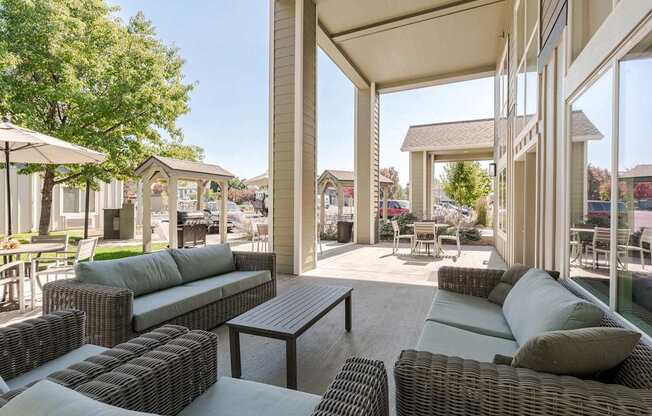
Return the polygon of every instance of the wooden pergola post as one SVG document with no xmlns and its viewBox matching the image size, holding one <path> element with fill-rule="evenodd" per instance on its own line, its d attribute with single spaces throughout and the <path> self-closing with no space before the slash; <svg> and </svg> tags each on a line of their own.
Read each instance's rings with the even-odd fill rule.
<svg viewBox="0 0 652 416">
<path fill-rule="evenodd" d="M 344 200 L 343 188 L 340 183 L 336 183 L 337 196 L 338 212 L 338 220 L 340 220 L 343 214 Z"/>
<path fill-rule="evenodd" d="M 170 176 L 168 179 L 168 185 L 167 189 L 168 195 L 168 207 L 169 229 L 169 248 L 178 248 L 177 221 L 177 180 L 176 176 Z"/>
<path fill-rule="evenodd" d="M 197 189 L 197 193 L 196 191 L 197 197 L 196 210 L 198 211 L 202 211 L 203 209 L 203 193 L 205 185 L 205 181 L 201 180 L 197 180 L 196 183 Z"/>
<path fill-rule="evenodd" d="M 227 212 L 228 186 L 227 181 L 220 181 L 220 217 L 219 224 L 220 242 L 223 244 L 227 243 L 227 239 L 228 227 L 227 223 L 228 219 Z"/>
<path fill-rule="evenodd" d="M 148 176 L 144 176 L 142 182 L 143 202 L 142 213 L 143 211 L 142 228 L 142 244 L 144 253 L 148 253 L 152 251 L 152 246 L 151 239 L 152 241 L 151 220 L 151 182 Z"/>
<path fill-rule="evenodd" d="M 383 215 L 383 219 L 387 220 L 388 218 L 388 198 L 389 188 L 388 186 L 384 186 L 382 191 L 383 193 L 383 209 L 382 213 Z"/>
<path fill-rule="evenodd" d="M 320 196 L 321 200 L 320 207 L 320 227 L 319 232 L 323 231 L 325 228 L 325 203 L 326 191 L 326 187 L 324 186 L 325 187 L 321 187 L 321 192 Z"/>
</svg>

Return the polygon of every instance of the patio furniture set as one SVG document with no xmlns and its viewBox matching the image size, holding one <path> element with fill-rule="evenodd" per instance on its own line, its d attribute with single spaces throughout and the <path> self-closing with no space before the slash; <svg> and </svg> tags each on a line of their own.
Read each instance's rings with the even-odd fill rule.
<svg viewBox="0 0 652 416">
<path fill-rule="evenodd" d="M 605 261 L 608 265 L 611 249 L 611 229 L 606 227 L 596 227 L 581 224 L 570 227 L 570 237 L 571 261 L 580 265 L 584 265 L 584 255 L 588 256 L 591 262 L 591 267 L 596 270 L 599 266 L 599 260 L 601 255 L 605 257 Z M 637 252 L 640 257 L 641 268 L 645 270 L 645 254 L 651 255 L 652 243 L 652 229 L 648 228 L 643 228 L 640 235 L 638 245 L 631 244 L 633 235 L 631 230 L 627 228 L 618 228 L 616 234 L 616 260 L 621 267 L 626 271 L 628 262 L 622 260 L 631 252 Z"/>
<path fill-rule="evenodd" d="M 165 251 L 126 259 L 77 264 L 75 278 L 44 284 L 45 316 L 0 329 L 0 375 L 8 384 L 0 398 L 0 415 L 26 414 L 43 415 L 61 406 L 64 415 L 89 414 L 138 415 L 143 413 L 120 413 L 124 410 L 164 415 L 316 415 L 389 416 L 387 373 L 382 362 L 364 358 L 348 358 L 322 397 L 297 391 L 296 339 L 340 303 L 345 302 L 345 330 L 352 330 L 351 287 L 303 285 L 276 298 L 275 254 L 231 252 L 227 245 Z M 652 408 L 652 349 L 640 340 L 640 333 L 622 328 L 615 316 L 574 293 L 565 283 L 556 280 L 559 274 L 517 265 L 506 271 L 444 267 L 438 270 L 439 286 L 417 344 L 401 352 L 395 364 L 396 408 L 398 415 L 607 414 L 632 415 L 648 414 Z M 286 340 L 288 389 L 241 380 L 240 333 Z M 232 377 L 217 378 L 217 334 L 205 331 L 225 322 L 229 330 Z"/>
<path fill-rule="evenodd" d="M 410 247 L 410 254 L 413 255 L 425 247 L 426 255 L 430 255 L 430 249 L 432 245 L 432 256 L 437 257 L 444 254 L 442 248 L 444 241 L 453 242 L 457 247 L 457 256 L 461 256 L 461 247 L 460 232 L 462 221 L 460 218 L 457 223 L 451 226 L 450 224 L 425 221 L 406 225 L 414 231 L 409 234 L 402 234 L 398 222 L 392 219 L 391 223 L 393 232 L 393 255 L 397 252 L 401 240 L 408 240 Z M 454 227 L 454 233 L 449 235 L 439 231 L 450 227 Z"/>
</svg>

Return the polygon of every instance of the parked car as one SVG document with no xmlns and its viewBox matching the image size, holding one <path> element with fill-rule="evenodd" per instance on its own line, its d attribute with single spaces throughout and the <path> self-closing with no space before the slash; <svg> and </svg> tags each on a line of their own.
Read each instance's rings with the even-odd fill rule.
<svg viewBox="0 0 652 416">
<path fill-rule="evenodd" d="M 600 227 L 610 227 L 611 209 L 611 205 L 610 201 L 594 200 L 589 200 L 587 203 L 587 222 Z M 618 215 L 621 221 L 625 219 L 627 214 L 625 205 L 623 202 L 619 202 L 618 207 L 619 212 Z"/>
<path fill-rule="evenodd" d="M 388 200 L 388 217 L 393 217 L 409 212 L 409 204 L 407 201 L 399 200 Z M 383 202 L 382 199 L 379 203 L 379 216 L 383 216 Z"/>
</svg>

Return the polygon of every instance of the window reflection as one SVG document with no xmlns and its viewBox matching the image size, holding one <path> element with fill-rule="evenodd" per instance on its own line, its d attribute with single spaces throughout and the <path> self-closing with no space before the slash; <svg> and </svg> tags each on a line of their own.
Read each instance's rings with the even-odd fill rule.
<svg viewBox="0 0 652 416">
<path fill-rule="evenodd" d="M 610 69 L 588 88 L 572 103 L 570 121 L 571 148 L 570 157 L 570 248 L 570 277 L 608 304 L 610 281 L 609 282 L 611 219 L 612 108 L 613 70 Z"/>
<path fill-rule="evenodd" d="M 652 148 L 650 144 L 650 135 L 652 131 L 652 117 L 650 117 L 652 105 L 652 84 L 649 79 L 652 72 L 652 33 L 628 53 L 620 63 L 619 104 L 618 204 L 620 228 L 630 230 L 631 234 L 628 240 L 619 245 L 619 263 L 617 269 L 617 285 L 618 289 L 617 308 L 621 314 L 648 333 L 652 333 L 652 262 L 650 258 L 652 246 Z"/>
<path fill-rule="evenodd" d="M 530 121 L 533 115 L 537 114 L 538 100 L 538 83 L 537 60 L 537 46 L 536 39 L 534 39 L 527 52 L 525 80 L 526 84 L 526 123 Z"/>
</svg>

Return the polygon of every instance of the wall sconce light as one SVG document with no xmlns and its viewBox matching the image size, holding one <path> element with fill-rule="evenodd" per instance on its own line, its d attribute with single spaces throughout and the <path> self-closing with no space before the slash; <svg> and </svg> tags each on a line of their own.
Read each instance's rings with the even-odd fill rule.
<svg viewBox="0 0 652 416">
<path fill-rule="evenodd" d="M 490 177 L 496 177 L 496 163 L 490 163 L 489 165 L 488 172 Z"/>
</svg>

